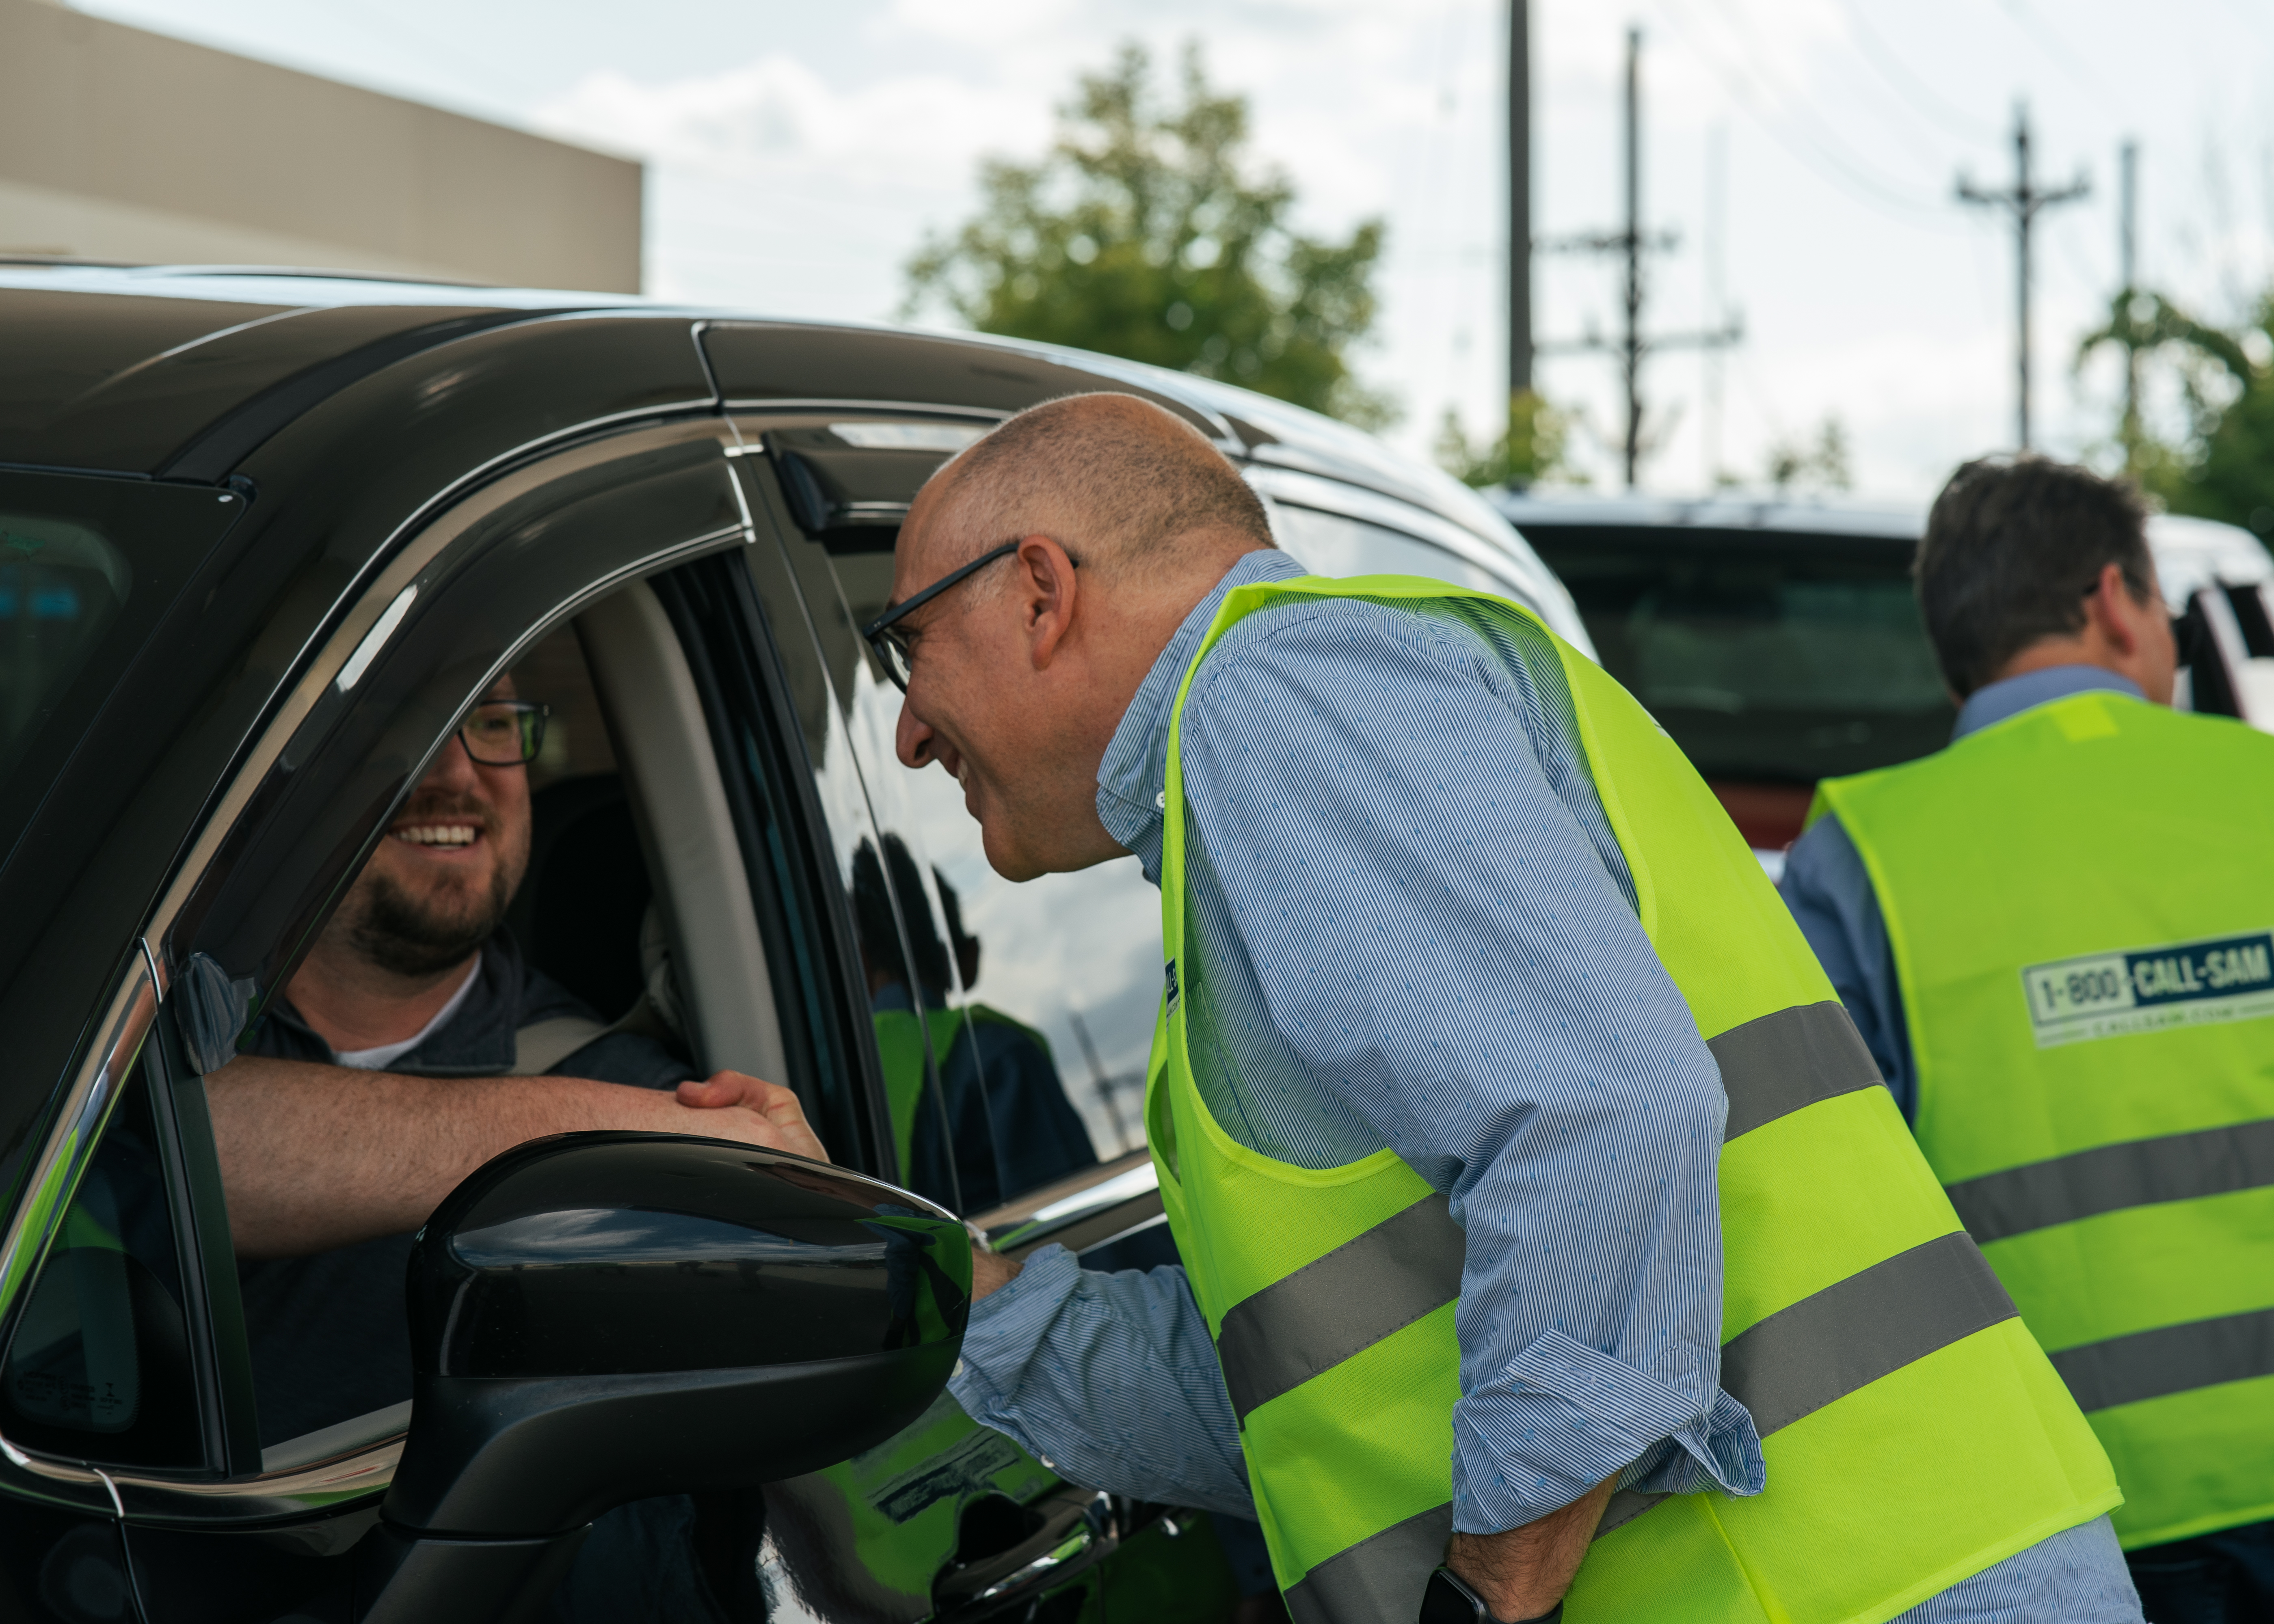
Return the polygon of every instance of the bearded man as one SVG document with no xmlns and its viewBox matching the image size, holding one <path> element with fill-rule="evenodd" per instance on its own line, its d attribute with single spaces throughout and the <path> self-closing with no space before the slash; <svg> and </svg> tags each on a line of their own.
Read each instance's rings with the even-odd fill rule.
<svg viewBox="0 0 2274 1624">
<path fill-rule="evenodd" d="M 703 1080 L 653 1038 L 604 1029 L 597 1012 L 524 960 L 502 921 L 529 864 L 532 818 L 526 767 L 542 739 L 543 707 L 518 701 L 509 678 L 496 684 L 436 757 L 244 1054 L 207 1080 L 236 1252 L 264 1448 L 409 1401 L 412 1377 L 403 1283 L 412 1233 L 454 1186 L 489 1158 L 530 1139 L 575 1130 L 629 1129 L 734 1139 L 826 1160 L 792 1091 L 727 1071 Z M 597 1522 L 553 1606 L 558 1618 L 678 1620 L 719 1616 L 692 1554 L 693 1506 L 682 1496 L 627 1506 Z M 564 1028 L 588 1041 L 559 1054 Z"/>
</svg>

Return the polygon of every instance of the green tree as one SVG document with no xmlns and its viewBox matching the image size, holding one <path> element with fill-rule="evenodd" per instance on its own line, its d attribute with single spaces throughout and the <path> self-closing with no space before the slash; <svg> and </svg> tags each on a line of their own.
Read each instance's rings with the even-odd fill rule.
<svg viewBox="0 0 2274 1624">
<path fill-rule="evenodd" d="M 1569 414 L 1553 406 L 1535 391 L 1526 389 L 1511 395 L 1506 432 L 1480 447 L 1471 444 L 1456 410 L 1447 408 L 1434 449 L 1439 466 L 1472 486 L 1512 485 L 1518 488 L 1550 481 L 1585 484 L 1585 477 L 1566 460 L 1571 421 Z"/>
<path fill-rule="evenodd" d="M 1048 156 L 1031 166 L 992 159 L 983 167 L 981 209 L 953 235 L 930 240 L 907 266 L 907 315 L 936 303 L 979 331 L 1073 346 L 1216 378 L 1374 428 L 1395 419 L 1391 401 L 1358 382 L 1346 357 L 1377 314 L 1372 280 L 1384 239 L 1380 220 L 1364 222 L 1341 244 L 1299 234 L 1289 225 L 1295 190 L 1282 174 L 1252 172 L 1242 163 L 1249 117 L 1245 98 L 1210 90 L 1195 46 L 1186 47 L 1180 105 L 1167 105 L 1156 93 L 1148 54 L 1132 42 L 1106 73 L 1084 76 Z"/>
<path fill-rule="evenodd" d="M 1836 415 L 1827 415 L 1819 426 L 1813 444 L 1793 439 L 1781 440 L 1771 446 L 1765 459 L 1766 483 L 1780 494 L 1796 488 L 1812 488 L 1823 491 L 1848 491 L 1852 485 L 1846 429 Z"/>
<path fill-rule="evenodd" d="M 2120 421 L 2115 442 L 2127 471 L 2172 510 L 2244 525 L 2265 538 L 2274 532 L 2274 364 L 2253 357 L 2274 357 L 2274 291 L 2263 297 L 2251 321 L 2230 330 L 2199 320 L 2160 294 L 2126 292 L 2112 301 L 2108 321 L 2080 342 L 2079 365 L 2102 346 L 2114 346 L 2143 362 L 2163 359 L 2176 366 L 2187 415 L 2187 432 L 2178 445 L 2163 443 L 2135 421 Z"/>
</svg>

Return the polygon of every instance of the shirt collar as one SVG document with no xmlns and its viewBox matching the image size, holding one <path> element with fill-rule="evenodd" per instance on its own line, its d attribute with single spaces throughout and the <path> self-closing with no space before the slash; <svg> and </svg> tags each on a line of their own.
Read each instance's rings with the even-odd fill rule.
<svg viewBox="0 0 2274 1624">
<path fill-rule="evenodd" d="M 2144 701 L 2144 692 L 2135 683 L 2120 674 L 2097 665 L 2078 664 L 2048 667 L 1988 684 L 1972 694 L 1960 708 L 1952 735 L 1954 741 L 2007 719 L 2028 709 L 2086 691 L 2111 691 Z"/>
<path fill-rule="evenodd" d="M 1239 559 L 1211 591 L 1187 615 L 1155 662 L 1125 713 L 1100 763 L 1096 803 L 1101 821 L 1116 841 L 1139 857 L 1147 880 L 1159 884 L 1167 740 L 1175 702 L 1186 672 L 1228 592 L 1239 585 L 1299 577 L 1310 572 L 1282 550 L 1259 549 Z"/>
<path fill-rule="evenodd" d="M 509 1071 L 516 1061 L 515 1032 L 522 1023 L 523 992 L 528 980 L 520 950 L 507 929 L 501 925 L 480 947 L 478 974 L 464 989 L 464 998 L 450 1019 L 424 1034 L 415 1045 L 389 1062 L 386 1069 L 398 1074 L 445 1077 L 490 1075 Z M 276 1000 L 263 1019 L 283 1028 L 299 1041 L 297 1044 L 273 1040 L 251 1052 L 272 1053 L 275 1047 L 298 1048 L 308 1057 L 334 1061 L 334 1053 L 285 997 Z"/>
</svg>

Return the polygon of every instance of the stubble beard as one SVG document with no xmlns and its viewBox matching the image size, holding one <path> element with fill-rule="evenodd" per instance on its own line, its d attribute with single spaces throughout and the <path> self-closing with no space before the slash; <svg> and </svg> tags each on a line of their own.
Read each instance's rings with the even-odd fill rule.
<svg viewBox="0 0 2274 1624">
<path fill-rule="evenodd" d="M 479 803 L 457 798 L 427 803 L 414 796 L 407 817 L 465 816 L 479 820 L 483 839 L 497 843 L 499 860 L 491 866 L 486 885 L 479 889 L 456 879 L 421 897 L 391 876 L 369 865 L 358 880 L 347 925 L 347 944 L 358 958 L 385 972 L 408 980 L 425 980 L 461 965 L 493 936 L 502 923 L 528 863 L 527 824 L 522 824 L 517 851 L 506 838 L 497 812 Z"/>
<path fill-rule="evenodd" d="M 502 863 L 493 868 L 486 894 L 472 894 L 465 888 L 454 886 L 434 897 L 418 898 L 389 876 L 371 875 L 361 910 L 350 929 L 350 944 L 358 956 L 379 968 L 405 979 L 420 980 L 436 975 L 463 962 L 493 935 L 504 918 L 515 890 Z"/>
</svg>

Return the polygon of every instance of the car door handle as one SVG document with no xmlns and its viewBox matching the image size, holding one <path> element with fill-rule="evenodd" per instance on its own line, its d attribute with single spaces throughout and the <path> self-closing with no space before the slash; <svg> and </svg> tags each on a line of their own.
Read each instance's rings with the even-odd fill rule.
<svg viewBox="0 0 2274 1624">
<path fill-rule="evenodd" d="M 950 1568 L 935 1583 L 934 1605 L 940 1620 L 982 1611 L 990 1612 L 1021 1593 L 1048 1588 L 1101 1560 L 1118 1545 L 1118 1533 L 1111 1496 L 1104 1492 L 1067 1484 L 1052 1492 L 1031 1508 L 1043 1519 L 1035 1531 L 1012 1548 L 985 1560 Z"/>
</svg>

